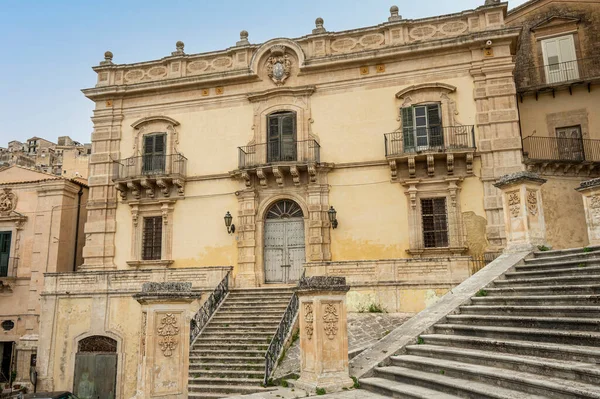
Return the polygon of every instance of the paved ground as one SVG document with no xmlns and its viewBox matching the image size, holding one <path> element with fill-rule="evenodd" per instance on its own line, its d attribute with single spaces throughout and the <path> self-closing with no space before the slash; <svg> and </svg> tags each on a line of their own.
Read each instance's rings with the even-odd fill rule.
<svg viewBox="0 0 600 399">
<path fill-rule="evenodd" d="M 279 388 L 278 390 L 266 393 L 260 393 L 241 396 L 229 397 L 226 399 L 290 399 L 303 398 L 308 396 L 305 391 L 291 388 Z M 347 391 L 343 391 L 336 393 L 319 396 L 317 398 L 332 399 L 382 399 L 386 397 L 363 390 L 349 390 Z"/>
<path fill-rule="evenodd" d="M 367 348 L 389 333 L 395 328 L 400 326 L 414 314 L 404 313 L 348 313 L 348 322 L 349 352 L 351 355 Z M 288 350 L 284 359 L 280 364 L 275 371 L 274 378 L 277 379 L 288 375 L 294 373 L 298 374 L 300 370 L 299 353 L 299 341 L 296 341 Z M 347 398 L 353 398 L 352 395 Z"/>
</svg>

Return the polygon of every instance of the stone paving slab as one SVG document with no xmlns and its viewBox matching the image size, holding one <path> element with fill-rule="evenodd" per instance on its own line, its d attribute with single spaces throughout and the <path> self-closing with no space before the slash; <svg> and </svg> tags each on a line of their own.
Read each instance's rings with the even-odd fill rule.
<svg viewBox="0 0 600 399">
<path fill-rule="evenodd" d="M 289 388 L 280 388 L 274 391 L 230 397 L 226 399 L 292 399 L 308 397 L 309 396 L 304 390 Z M 360 389 L 358 390 L 350 390 L 318 396 L 318 398 L 331 399 L 382 399 L 387 397 L 374 393 Z"/>
<path fill-rule="evenodd" d="M 351 355 L 370 347 L 393 330 L 401 325 L 414 314 L 409 313 L 348 313 L 348 330 L 349 352 Z M 300 370 L 300 358 L 299 341 L 296 341 L 287 351 L 284 359 L 274 372 L 274 380 L 294 373 L 298 374 Z"/>
</svg>

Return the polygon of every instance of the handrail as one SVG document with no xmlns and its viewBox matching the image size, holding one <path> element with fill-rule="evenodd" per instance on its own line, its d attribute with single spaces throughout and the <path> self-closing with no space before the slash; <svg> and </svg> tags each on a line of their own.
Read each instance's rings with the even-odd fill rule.
<svg viewBox="0 0 600 399">
<path fill-rule="evenodd" d="M 266 386 L 274 370 L 279 357 L 280 356 L 287 337 L 294 324 L 294 321 L 298 312 L 299 306 L 299 300 L 297 294 L 294 292 L 283 316 L 280 322 L 277 330 L 269 346 L 265 355 L 265 368 L 264 385 Z"/>
<path fill-rule="evenodd" d="M 544 161 L 555 161 L 576 163 L 585 161 L 600 162 L 600 140 L 594 139 L 586 139 L 574 137 L 552 137 L 530 136 L 523 139 L 523 149 L 524 157 L 529 160 Z"/>
<path fill-rule="evenodd" d="M 309 140 L 279 140 L 271 142 L 238 147 L 238 163 L 240 169 L 255 167 L 261 165 L 281 163 L 305 163 L 309 162 L 320 163 L 320 144 L 315 140 Z"/>
<path fill-rule="evenodd" d="M 462 125 L 458 126 L 417 127 L 403 128 L 402 130 L 384 134 L 385 152 L 386 156 L 392 156 L 408 154 L 417 154 L 423 152 L 441 152 L 449 150 L 476 149 L 474 125 Z"/>
<path fill-rule="evenodd" d="M 190 343 L 193 344 L 194 340 L 198 337 L 216 310 L 226 297 L 229 291 L 229 280 L 230 270 L 224 277 L 204 303 L 202 307 L 198 310 L 191 320 L 190 333 Z"/>
<path fill-rule="evenodd" d="M 115 179 L 125 179 L 143 177 L 178 175 L 181 176 L 186 176 L 187 158 L 178 152 L 173 154 L 149 154 L 131 157 L 125 159 L 113 160 L 113 174 Z"/>
<path fill-rule="evenodd" d="M 573 60 L 558 63 L 546 64 L 539 66 L 531 66 L 515 69 L 515 80 L 518 90 L 542 86 L 551 86 L 580 81 L 597 77 L 600 77 L 600 57 L 594 57 L 580 58 Z"/>
</svg>

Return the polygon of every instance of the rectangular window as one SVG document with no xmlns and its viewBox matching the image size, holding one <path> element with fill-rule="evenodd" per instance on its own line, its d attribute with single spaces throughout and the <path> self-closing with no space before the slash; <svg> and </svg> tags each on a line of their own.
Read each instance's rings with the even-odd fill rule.
<svg viewBox="0 0 600 399">
<path fill-rule="evenodd" d="M 441 111 L 440 104 L 428 104 L 401 108 L 402 118 L 403 136 L 404 152 L 415 152 L 433 149 L 443 148 L 444 144 L 443 131 L 441 121 Z"/>
<path fill-rule="evenodd" d="M 144 174 L 161 174 L 165 172 L 166 154 L 166 134 L 163 133 L 144 136 L 144 145 L 143 168 Z"/>
<path fill-rule="evenodd" d="M 431 248 L 448 247 L 448 228 L 446 202 L 446 198 L 431 198 L 429 199 L 421 199 L 422 224 L 423 230 L 424 248 Z"/>
<path fill-rule="evenodd" d="M 0 277 L 4 277 L 8 276 L 8 273 L 10 258 L 9 259 L 10 253 L 11 240 L 12 232 L 10 231 L 0 231 Z"/>
<path fill-rule="evenodd" d="M 143 222 L 142 256 L 143 260 L 161 260 L 162 238 L 162 216 L 157 216 L 155 217 L 144 217 Z"/>
<path fill-rule="evenodd" d="M 585 159 L 584 146 L 580 124 L 575 126 L 556 128 L 557 146 L 560 160 L 582 161 Z"/>
<path fill-rule="evenodd" d="M 576 58 L 576 54 L 573 35 L 568 35 L 544 40 L 541 43 L 544 62 L 544 70 L 546 82 L 550 84 L 574 80 L 579 78 L 578 64 Z"/>
</svg>

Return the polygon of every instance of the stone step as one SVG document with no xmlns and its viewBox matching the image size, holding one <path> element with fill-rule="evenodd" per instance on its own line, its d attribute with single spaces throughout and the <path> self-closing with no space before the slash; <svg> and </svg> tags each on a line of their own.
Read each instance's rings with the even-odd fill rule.
<svg viewBox="0 0 600 399">
<path fill-rule="evenodd" d="M 563 256 L 569 256 L 579 254 L 592 254 L 600 250 L 600 246 L 586 246 L 588 252 L 584 252 L 584 247 L 572 248 L 568 249 L 545 251 L 538 251 L 534 252 L 534 258 L 560 258 Z"/>
<path fill-rule="evenodd" d="M 221 345 L 228 346 L 231 344 L 245 344 L 256 345 L 267 344 L 267 345 L 271 342 L 272 338 L 271 336 L 260 337 L 252 336 L 238 337 L 234 336 L 218 338 L 214 337 L 200 336 L 195 342 L 200 344 L 217 346 Z"/>
<path fill-rule="evenodd" d="M 482 382 L 488 384 L 495 389 L 499 387 L 517 390 L 534 395 L 557 397 L 579 397 L 600 398 L 600 387 L 576 381 L 565 381 L 561 379 L 547 376 L 540 378 L 538 374 L 527 373 L 503 368 L 465 363 L 457 361 L 409 355 L 393 356 L 391 359 L 394 365 L 413 370 L 451 377 L 467 379 L 469 384 L 473 381 Z"/>
<path fill-rule="evenodd" d="M 232 296 L 228 296 L 226 300 L 226 304 L 239 304 L 237 303 L 246 304 L 257 304 L 268 303 L 275 304 L 273 303 L 280 304 L 285 304 L 287 305 L 290 301 L 291 297 L 274 297 L 272 298 L 267 296 L 263 297 L 247 297 L 239 296 L 241 297 Z"/>
<path fill-rule="evenodd" d="M 278 312 L 277 314 L 257 315 L 231 315 L 226 313 L 215 315 L 211 320 L 211 322 L 226 322 L 230 321 L 235 322 L 245 322 L 247 321 L 258 320 L 262 322 L 280 323 L 282 316 L 282 312 Z"/>
<path fill-rule="evenodd" d="M 263 378 L 227 378 L 223 376 L 223 378 L 219 377 L 204 377 L 192 378 L 191 375 L 188 379 L 188 386 L 199 385 L 221 386 L 225 387 L 242 386 L 256 386 L 260 387 L 263 382 Z"/>
<path fill-rule="evenodd" d="M 256 370 L 244 370 L 234 369 L 224 370 L 222 369 L 208 370 L 204 369 L 198 369 L 190 370 L 189 376 L 189 380 L 196 380 L 204 378 L 233 379 L 238 379 L 253 380 L 257 379 L 264 380 L 264 371 Z"/>
<path fill-rule="evenodd" d="M 454 324 L 461 324 L 487 326 L 500 326 L 547 329 L 584 331 L 600 331 L 600 319 L 590 318 L 560 317 L 539 317 L 511 315 L 510 316 L 502 315 L 478 315 L 460 314 L 458 315 L 448 315 L 446 318 L 447 323 Z"/>
<path fill-rule="evenodd" d="M 264 375 L 265 365 L 265 359 L 261 358 L 262 362 L 257 364 L 245 362 L 241 362 L 236 358 L 237 363 L 213 362 L 198 362 L 190 360 L 190 374 L 193 371 L 221 370 L 242 370 L 261 371 Z"/>
<path fill-rule="evenodd" d="M 293 296 L 293 292 L 286 292 L 284 293 L 268 293 L 257 295 L 259 294 L 249 294 L 235 293 L 231 294 L 226 298 L 229 300 L 246 300 L 255 302 L 259 301 L 276 299 L 279 300 L 285 300 L 290 301 L 291 297 Z"/>
<path fill-rule="evenodd" d="M 600 276 L 600 266 L 592 265 L 587 266 L 576 267 L 558 267 L 551 270 L 520 271 L 510 272 L 506 272 L 503 277 L 508 280 L 512 279 L 546 277 L 560 277 L 588 275 L 595 275 Z"/>
<path fill-rule="evenodd" d="M 537 316 L 542 314 L 549 317 L 566 317 L 589 318 L 600 318 L 600 306 L 524 306 L 502 305 L 469 305 L 465 306 L 460 306 L 460 313 L 465 314 L 504 315 Z"/>
<path fill-rule="evenodd" d="M 493 286 L 498 288 L 507 287 L 537 286 L 548 285 L 571 285 L 594 284 L 600 284 L 600 274 L 598 275 L 585 275 L 552 277 L 530 278 L 523 278 L 506 280 L 498 279 L 493 282 Z"/>
<path fill-rule="evenodd" d="M 480 326 L 454 324 L 435 324 L 434 331 L 439 334 L 450 334 L 463 335 L 492 338 L 522 340 L 540 342 L 545 342 L 560 343 L 572 345 L 584 345 L 595 346 L 600 345 L 600 332 L 578 331 L 568 331 L 541 329 L 510 327 Z"/>
<path fill-rule="evenodd" d="M 587 285 L 578 285 L 556 286 L 549 285 L 533 287 L 521 286 L 518 287 L 486 288 L 484 290 L 487 296 L 513 296 L 546 295 L 559 295 L 570 294 L 581 295 L 600 294 L 600 284 L 589 284 Z"/>
<path fill-rule="evenodd" d="M 425 388 L 423 387 L 376 377 L 372 377 L 370 378 L 365 378 L 360 380 L 361 387 L 373 392 L 381 394 L 387 397 L 417 399 L 456 399 L 461 397 Z"/>
<path fill-rule="evenodd" d="M 196 356 L 199 357 L 212 356 L 235 357 L 241 358 L 246 357 L 264 357 L 266 351 L 264 350 L 246 349 L 248 350 L 235 350 L 237 349 L 230 350 L 226 348 L 224 349 L 215 349 L 211 350 L 205 349 L 198 349 L 192 348 L 190 351 L 190 357 Z"/>
<path fill-rule="evenodd" d="M 262 356 L 222 356 L 213 354 L 205 356 L 192 355 L 189 357 L 190 363 L 199 364 L 222 363 L 229 363 L 233 364 L 244 363 L 253 364 L 257 365 L 261 363 L 264 367 L 265 361 L 264 353 Z"/>
<path fill-rule="evenodd" d="M 260 316 L 274 317 L 276 316 L 280 318 L 283 316 L 283 310 L 279 309 L 269 309 L 250 312 L 248 311 L 239 311 L 232 309 L 220 310 L 215 314 L 214 318 L 233 317 L 247 318 L 250 317 L 262 317 Z"/>
<path fill-rule="evenodd" d="M 278 286 L 273 287 L 267 286 L 259 287 L 241 288 L 237 288 L 230 290 L 230 293 L 235 294 L 256 294 L 265 293 L 286 292 L 293 293 L 295 289 L 296 285 L 291 285 L 283 286 Z"/>
<path fill-rule="evenodd" d="M 499 353 L 523 355 L 571 361 L 578 361 L 586 363 L 600 363 L 600 348 L 590 346 L 576 345 L 558 344 L 546 342 L 538 342 L 499 338 L 490 338 L 460 335 L 436 334 L 425 334 L 420 336 L 425 344 L 448 346 L 468 349 L 491 350 Z"/>
<path fill-rule="evenodd" d="M 233 330 L 234 329 L 213 328 L 207 327 L 198 339 L 203 338 L 216 338 L 239 337 L 239 338 L 246 337 L 271 337 L 276 331 L 276 327 L 265 329 L 252 328 L 248 327 L 243 329 L 239 329 Z"/>
<path fill-rule="evenodd" d="M 536 262 L 527 262 L 524 264 L 515 266 L 515 270 L 519 272 L 526 271 L 552 271 L 557 269 L 566 268 L 597 266 L 600 265 L 600 257 L 597 256 L 593 257 L 589 257 L 585 257 L 572 259 L 572 260 L 556 262 L 539 262 L 539 260 Z"/>
<path fill-rule="evenodd" d="M 188 398 L 196 397 L 195 395 L 206 393 L 215 393 L 219 394 L 218 398 L 226 397 L 227 396 L 251 394 L 265 391 L 265 388 L 253 384 L 254 381 L 247 385 L 240 384 L 230 385 L 217 384 L 196 382 L 192 382 L 190 381 L 188 385 Z"/>
<path fill-rule="evenodd" d="M 256 344 L 248 343 L 237 343 L 227 344 L 226 347 L 233 350 L 262 350 L 266 351 L 270 343 L 262 343 L 254 343 Z M 193 351 L 199 351 L 215 347 L 215 345 L 211 343 L 196 342 L 193 347 Z"/>
<path fill-rule="evenodd" d="M 219 308 L 219 312 L 232 311 L 238 312 L 247 310 L 255 312 L 260 312 L 263 310 L 278 310 L 283 314 L 287 307 L 287 303 L 283 304 L 261 303 L 253 305 L 241 304 L 231 304 L 226 302 Z"/>
<path fill-rule="evenodd" d="M 600 305 L 600 295 L 541 295 L 519 296 L 514 296 L 501 297 L 499 296 L 485 297 L 475 297 L 471 298 L 472 304 L 477 305 L 501 305 L 499 304 L 508 305 L 583 305 L 587 306 Z"/>
<path fill-rule="evenodd" d="M 210 326 L 213 327 L 231 328 L 236 327 L 242 327 L 249 326 L 253 327 L 264 326 L 278 326 L 280 320 L 272 319 L 265 320 L 262 318 L 253 318 L 251 319 L 240 319 L 228 321 L 229 320 L 214 319 L 210 321 Z"/>
<path fill-rule="evenodd" d="M 430 373 L 412 369 L 395 366 L 375 367 L 375 376 L 389 379 L 393 381 L 419 386 L 430 389 L 461 397 L 469 398 L 494 399 L 542 399 L 543 396 L 527 395 L 522 392 L 510 389 L 497 387 L 493 387 L 485 383 L 447 376 L 440 373 Z"/>
<path fill-rule="evenodd" d="M 595 383 L 600 381 L 600 369 L 596 364 L 561 360 L 530 356 L 497 353 L 492 346 L 489 350 L 480 350 L 422 344 L 424 345 L 410 345 L 406 347 L 407 354 L 417 356 L 457 361 L 471 364 L 502 368 L 511 370 L 548 376 L 587 383 Z"/>
</svg>

